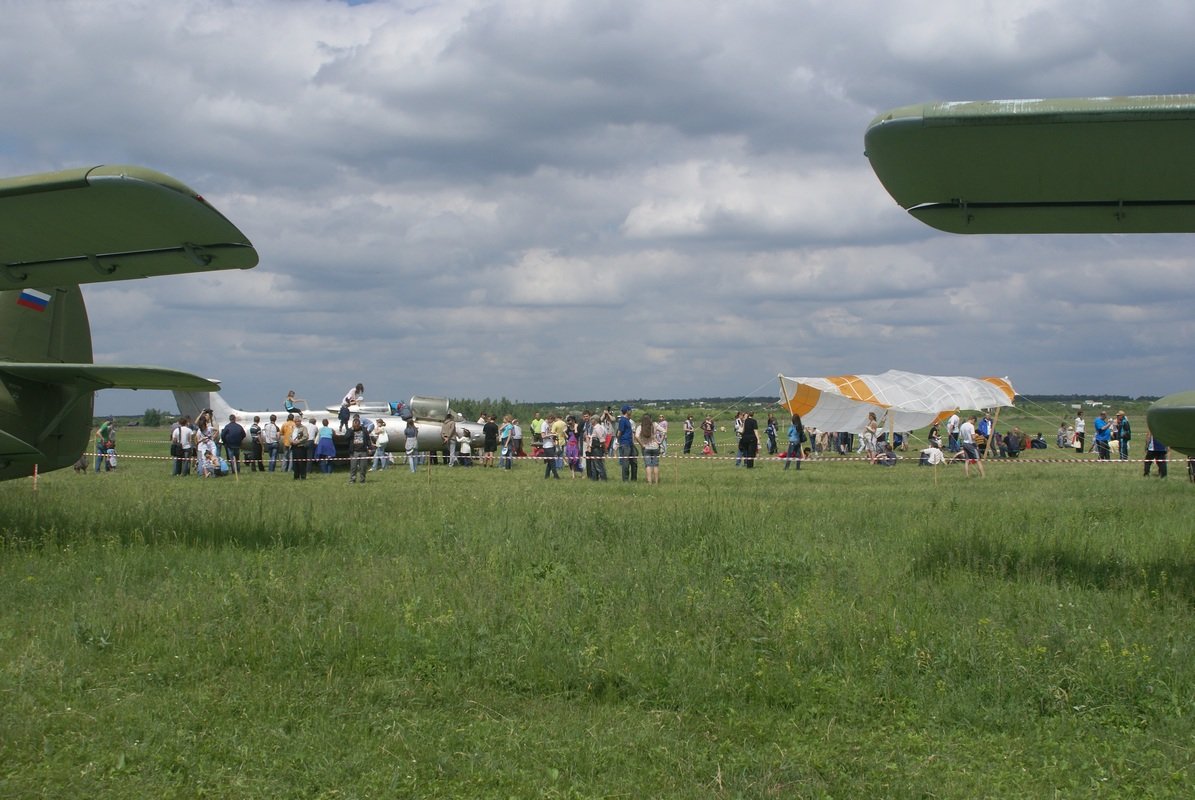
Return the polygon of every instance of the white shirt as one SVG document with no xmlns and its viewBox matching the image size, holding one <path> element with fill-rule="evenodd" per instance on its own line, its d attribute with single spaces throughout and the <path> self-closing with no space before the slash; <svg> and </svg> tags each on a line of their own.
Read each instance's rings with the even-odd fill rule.
<svg viewBox="0 0 1195 800">
<path fill-rule="evenodd" d="M 965 444 L 974 444 L 975 427 L 969 420 L 960 426 L 959 432 L 960 436 L 960 441 Z"/>
<path fill-rule="evenodd" d="M 937 465 L 943 463 L 945 459 L 941 450 L 935 447 L 929 447 L 920 452 L 928 457 L 926 463 L 930 465 Z"/>
</svg>

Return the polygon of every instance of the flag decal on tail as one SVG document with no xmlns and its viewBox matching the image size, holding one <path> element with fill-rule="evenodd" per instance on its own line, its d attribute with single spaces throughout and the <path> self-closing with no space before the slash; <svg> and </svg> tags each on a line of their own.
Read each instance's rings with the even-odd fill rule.
<svg viewBox="0 0 1195 800">
<path fill-rule="evenodd" d="M 23 289 L 17 299 L 17 304 L 24 307 L 40 312 L 44 311 L 48 305 L 51 299 L 51 295 L 34 289 Z"/>
</svg>

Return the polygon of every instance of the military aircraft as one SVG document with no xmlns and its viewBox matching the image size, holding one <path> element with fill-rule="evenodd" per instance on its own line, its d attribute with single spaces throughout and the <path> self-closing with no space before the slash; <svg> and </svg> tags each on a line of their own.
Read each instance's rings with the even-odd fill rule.
<svg viewBox="0 0 1195 800">
<path fill-rule="evenodd" d="M 90 327 L 79 284 L 256 266 L 259 256 L 244 234 L 189 187 L 162 173 L 135 166 L 99 166 L 0 180 L 0 287 L 0 338 L 0 481 L 71 466 L 88 445 L 95 391 L 103 388 L 203 390 L 216 385 L 197 376 L 175 370 L 141 366 L 95 365 L 93 361 Z"/>
<path fill-rule="evenodd" d="M 865 151 L 878 178 L 895 200 L 913 216 L 931 226 L 952 233 L 1138 233 L 1195 232 L 1195 94 L 1151 96 L 937 103 L 902 107 L 877 115 L 865 133 Z M 1147 425 L 1160 440 L 1179 452 L 1195 456 L 1195 390 L 1163 397 L 1147 411 Z"/>
<path fill-rule="evenodd" d="M 418 429 L 417 449 L 422 452 L 443 451 L 444 445 L 441 432 L 446 416 L 451 416 L 456 423 L 458 435 L 462 433 L 468 437 L 475 454 L 479 455 L 484 442 L 483 425 L 468 421 L 450 409 L 448 399 L 440 397 L 412 396 L 407 406 Z M 175 390 L 173 393 L 180 413 L 194 420 L 204 411 L 211 409 L 216 427 L 222 427 L 233 414 L 246 429 L 255 416 L 266 422 L 271 414 L 276 415 L 279 426 L 286 418 L 286 411 L 242 411 L 231 407 L 218 392 Z M 349 406 L 349 411 L 373 422 L 384 421 L 387 432 L 386 452 L 401 453 L 405 451 L 406 441 L 405 430 L 406 420 L 399 412 L 398 403 L 366 404 Z M 338 430 L 337 416 L 340 405 L 329 405 L 321 411 L 304 409 L 302 417 L 318 421 L 328 419 L 334 431 Z"/>
</svg>

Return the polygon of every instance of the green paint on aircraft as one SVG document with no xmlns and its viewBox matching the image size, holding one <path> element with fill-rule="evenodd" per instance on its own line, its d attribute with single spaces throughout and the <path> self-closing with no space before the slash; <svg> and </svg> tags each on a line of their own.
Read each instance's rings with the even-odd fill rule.
<svg viewBox="0 0 1195 800">
<path fill-rule="evenodd" d="M 932 103 L 893 109 L 875 117 L 865 133 L 865 151 L 877 176 L 898 204 L 924 223 L 944 231 L 956 233 L 1134 233 L 1195 232 L 1195 94 L 1134 97 Z"/>
<path fill-rule="evenodd" d="M 87 310 L 78 284 L 233 268 L 246 269 L 257 265 L 258 254 L 244 234 L 189 187 L 164 174 L 140 167 L 112 166 L 69 170 L 0 180 L 0 481 L 71 465 L 88 446 L 95 392 L 102 388 L 141 388 L 197 391 L 218 389 L 215 383 L 184 372 L 153 367 L 94 365 Z"/>
</svg>

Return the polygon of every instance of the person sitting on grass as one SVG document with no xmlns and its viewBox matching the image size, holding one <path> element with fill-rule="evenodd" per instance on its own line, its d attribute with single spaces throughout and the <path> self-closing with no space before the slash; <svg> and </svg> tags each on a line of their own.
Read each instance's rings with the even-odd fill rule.
<svg viewBox="0 0 1195 800">
<path fill-rule="evenodd" d="M 882 446 L 876 450 L 871 459 L 872 464 L 886 467 L 890 467 L 894 466 L 898 458 L 890 442 L 884 442 Z"/>
</svg>

